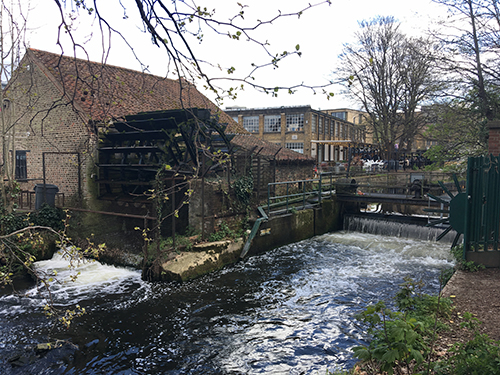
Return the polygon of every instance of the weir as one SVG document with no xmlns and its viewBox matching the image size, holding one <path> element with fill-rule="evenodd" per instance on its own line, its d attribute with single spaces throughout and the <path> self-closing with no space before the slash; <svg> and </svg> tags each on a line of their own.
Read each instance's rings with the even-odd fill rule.
<svg viewBox="0 0 500 375">
<path fill-rule="evenodd" d="M 379 235 L 428 241 L 436 241 L 436 239 L 447 227 L 425 227 L 429 220 L 423 217 L 409 216 L 374 214 L 351 214 L 344 216 L 344 230 L 351 232 L 355 232 L 375 234 Z M 452 230 L 440 240 L 443 242 L 451 244 L 457 232 Z"/>
<path fill-rule="evenodd" d="M 437 237 L 448 227 L 445 226 L 441 227 L 437 226 L 431 227 L 426 227 L 429 221 L 428 217 L 377 214 L 373 213 L 348 214 L 344 216 L 343 227 L 346 231 L 398 237 L 403 238 L 431 241 L 436 241 Z M 452 230 L 439 241 L 451 244 L 457 232 Z"/>
</svg>

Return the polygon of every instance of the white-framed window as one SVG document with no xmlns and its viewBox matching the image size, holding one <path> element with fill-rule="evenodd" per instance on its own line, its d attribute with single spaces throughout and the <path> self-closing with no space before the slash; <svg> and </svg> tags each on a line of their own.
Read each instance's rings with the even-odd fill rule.
<svg viewBox="0 0 500 375">
<path fill-rule="evenodd" d="M 311 133 L 316 133 L 317 119 L 317 115 L 312 115 L 311 124 Z"/>
<path fill-rule="evenodd" d="M 323 134 L 323 117 L 319 117 L 319 121 L 318 132 L 319 134 Z"/>
<path fill-rule="evenodd" d="M 251 133 L 258 133 L 259 131 L 259 116 L 244 116 L 243 119 L 243 127 L 248 131 Z"/>
<path fill-rule="evenodd" d="M 281 115 L 265 115 L 264 118 L 264 132 L 281 132 Z"/>
<path fill-rule="evenodd" d="M 303 131 L 304 121 L 304 114 L 289 114 L 287 115 L 286 116 L 286 130 L 289 131 Z"/>
<path fill-rule="evenodd" d="M 302 142 L 289 142 L 291 143 L 286 143 L 286 148 L 297 152 L 303 154 L 304 150 L 304 143 Z"/>
</svg>

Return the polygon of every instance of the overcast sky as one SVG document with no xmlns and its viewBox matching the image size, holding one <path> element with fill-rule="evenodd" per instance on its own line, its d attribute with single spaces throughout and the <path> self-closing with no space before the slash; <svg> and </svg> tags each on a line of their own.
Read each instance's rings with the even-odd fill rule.
<svg viewBox="0 0 500 375">
<path fill-rule="evenodd" d="M 416 34 L 423 33 L 435 17 L 446 15 L 446 10 L 428 0 L 332 0 L 331 6 L 324 4 L 306 11 L 300 18 L 290 17 L 279 19 L 254 34 L 261 41 L 269 41 L 272 52 L 291 51 L 298 44 L 302 53 L 302 57 L 292 56 L 284 60 L 278 69 L 269 68 L 258 72 L 255 76 L 259 82 L 275 86 L 295 85 L 303 82 L 308 85 L 321 85 L 332 79 L 331 73 L 337 63 L 343 44 L 352 41 L 359 21 L 371 19 L 376 16 L 393 16 L 401 22 L 406 32 Z M 101 3 L 110 5 L 100 10 L 124 35 L 151 73 L 164 77 L 167 71 L 165 53 L 157 47 L 153 46 L 149 37 L 141 32 L 140 24 L 135 15 L 136 11 L 132 0 L 121 0 L 121 4 L 130 4 L 126 15 L 119 5 L 119 0 L 106 0 Z M 226 36 L 215 35 L 207 30 L 203 44 L 194 43 L 193 48 L 198 58 L 227 67 L 235 66 L 235 74 L 244 75 L 251 70 L 251 63 L 260 63 L 268 60 L 259 48 L 244 40 L 232 41 Z M 319 91 L 315 96 L 311 90 L 303 89 L 292 95 L 282 92 L 275 98 L 247 87 L 235 100 L 225 100 L 223 106 L 265 107 L 310 105 L 315 109 L 347 107 L 357 108 L 356 103 L 350 103 L 337 87 L 333 91 L 337 94 L 329 101 Z M 50 0 L 30 0 L 31 10 L 28 17 L 29 31 L 27 35 L 28 47 L 59 53 L 61 49 L 56 44 L 60 17 L 55 3 Z M 279 13 L 293 12 L 304 8 L 311 1 L 293 0 L 238 0 L 250 6 L 244 10 L 247 24 L 255 23 L 255 19 L 266 20 Z M 81 12 L 73 26 L 80 43 L 84 44 L 91 60 L 102 61 L 102 41 L 98 26 L 92 19 Z M 111 43 L 111 52 L 107 59 L 109 64 L 140 70 L 141 66 L 134 58 L 131 52 L 119 38 L 113 37 Z M 219 18 L 225 19 L 239 10 L 236 0 L 205 0 L 198 5 L 210 4 L 209 9 L 215 8 Z M 225 76 L 220 72 L 206 68 L 210 75 Z M 70 52 L 69 43 L 65 40 L 65 51 Z M 201 91 L 211 98 L 211 94 L 200 87 Z"/>
</svg>

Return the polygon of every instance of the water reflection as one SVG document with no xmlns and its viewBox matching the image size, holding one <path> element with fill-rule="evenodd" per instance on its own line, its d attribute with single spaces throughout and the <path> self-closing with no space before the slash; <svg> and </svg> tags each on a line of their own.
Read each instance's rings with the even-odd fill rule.
<svg viewBox="0 0 500 375">
<path fill-rule="evenodd" d="M 58 367 L 52 367 L 48 373 L 109 374 L 278 374 L 325 373 L 326 368 L 349 367 L 353 362 L 349 349 L 363 339 L 364 333 L 353 319 L 353 315 L 368 304 L 383 299 L 390 299 L 405 276 L 421 277 L 431 281 L 427 288 L 435 291 L 438 287 L 437 277 L 441 268 L 451 266 L 448 245 L 367 234 L 339 232 L 318 237 L 252 257 L 218 272 L 184 284 L 143 283 L 138 272 L 95 264 L 97 271 L 91 278 L 84 276 L 78 286 L 60 286 L 57 302 L 64 304 L 78 303 L 90 311 L 67 331 L 57 333 L 57 337 L 71 340 L 80 349 L 61 353 Z M 43 339 L 47 323 L 42 315 L 33 312 L 40 301 L 9 296 L 0 298 L 0 317 L 4 323 L 0 328 L 1 350 L 4 359 L 24 346 Z M 42 373 L 39 362 L 17 370 L 2 362 L 7 374 Z M 48 262 L 43 267 L 56 267 L 55 263 Z"/>
</svg>

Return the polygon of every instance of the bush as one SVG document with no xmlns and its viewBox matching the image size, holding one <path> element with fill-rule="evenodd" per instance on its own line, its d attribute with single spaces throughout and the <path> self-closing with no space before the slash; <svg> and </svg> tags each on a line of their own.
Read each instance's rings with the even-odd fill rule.
<svg viewBox="0 0 500 375">
<path fill-rule="evenodd" d="M 215 242 L 220 241 L 226 239 L 235 239 L 243 236 L 243 229 L 237 230 L 237 231 L 230 229 L 226 222 L 221 222 L 219 225 L 218 229 L 216 232 L 212 233 L 208 236 L 208 241 L 211 242 Z"/>
<path fill-rule="evenodd" d="M 456 263 L 456 268 L 467 272 L 476 272 L 480 270 L 485 268 L 485 266 L 480 264 L 477 264 L 472 261 L 466 261 L 463 256 L 463 245 L 459 245 L 452 248 L 451 251 L 452 254 L 455 259 Z"/>
<path fill-rule="evenodd" d="M 373 370 L 373 375 L 385 371 L 388 375 L 393 374 L 395 368 L 404 368 L 405 373 L 412 374 L 418 372 L 432 351 L 433 343 L 437 337 L 436 332 L 447 328 L 445 324 L 439 322 L 438 318 L 449 318 L 451 311 L 451 300 L 437 296 L 432 296 L 421 293 L 423 285 L 422 281 L 417 282 L 407 277 L 395 297 L 396 304 L 399 311 L 395 312 L 387 308 L 383 302 L 369 306 L 361 313 L 355 317 L 369 326 L 368 332 L 373 338 L 368 346 L 353 347 L 354 355 L 368 365 L 367 368 Z"/>
</svg>

